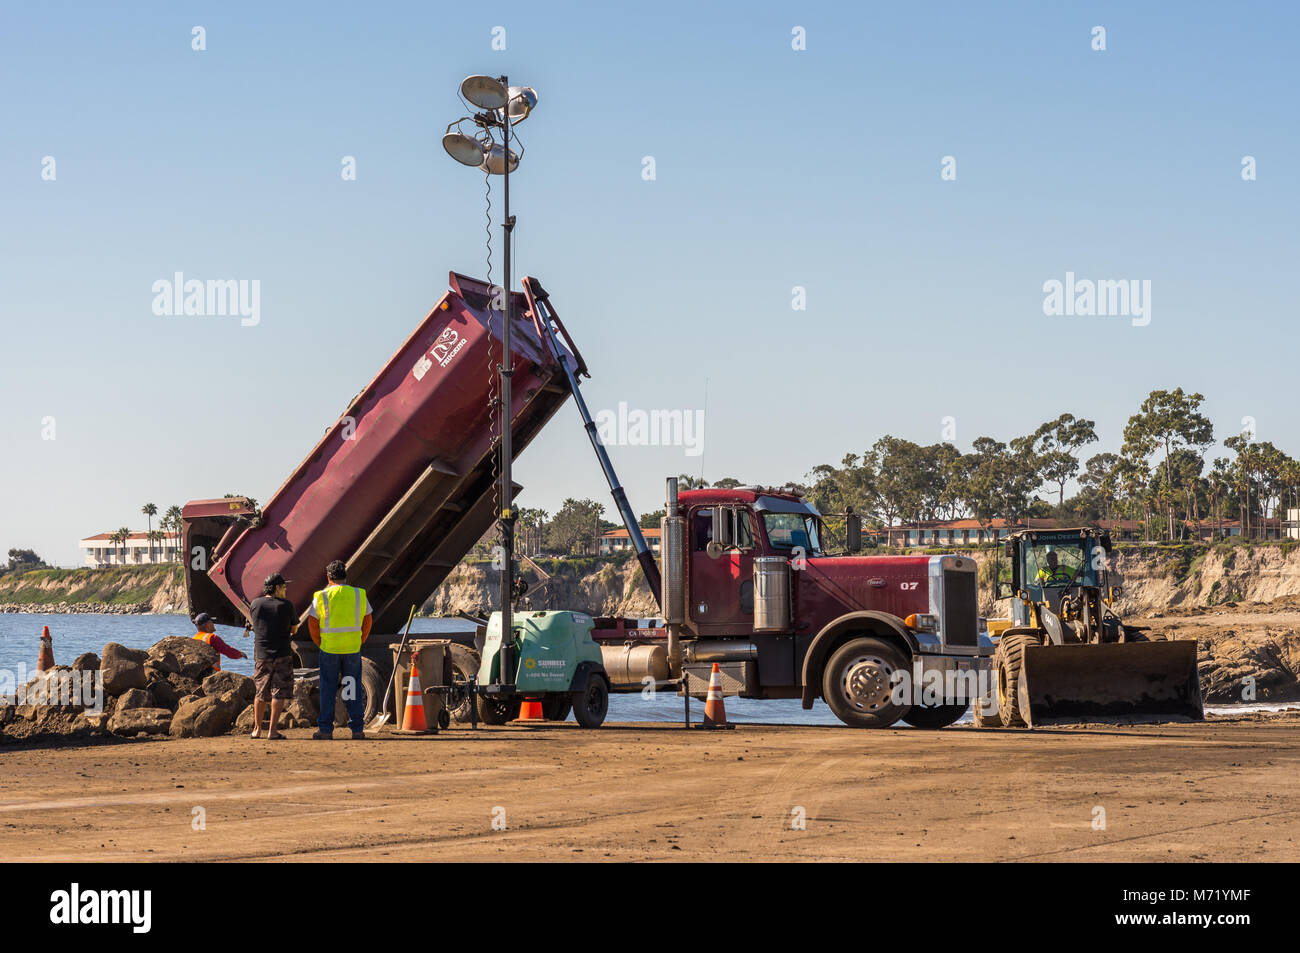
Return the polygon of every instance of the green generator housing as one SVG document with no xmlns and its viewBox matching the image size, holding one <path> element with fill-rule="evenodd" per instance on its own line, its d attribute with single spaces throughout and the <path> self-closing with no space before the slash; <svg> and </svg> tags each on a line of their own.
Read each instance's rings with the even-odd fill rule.
<svg viewBox="0 0 1300 953">
<path fill-rule="evenodd" d="M 591 636 L 594 625 L 592 617 L 584 613 L 562 610 L 514 613 L 512 620 L 513 638 L 513 656 L 518 660 L 514 683 L 519 694 L 567 693 L 575 689 L 575 678 L 580 667 L 587 670 L 593 665 L 603 672 L 602 652 Z M 500 612 L 493 612 L 489 617 L 478 680 L 481 686 L 497 681 L 502 637 Z"/>
</svg>

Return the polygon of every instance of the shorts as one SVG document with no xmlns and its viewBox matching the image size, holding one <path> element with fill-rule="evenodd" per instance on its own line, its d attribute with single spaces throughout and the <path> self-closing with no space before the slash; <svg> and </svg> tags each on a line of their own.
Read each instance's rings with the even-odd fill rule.
<svg viewBox="0 0 1300 953">
<path fill-rule="evenodd" d="M 284 700 L 291 699 L 293 692 L 293 680 L 294 660 L 291 655 L 287 657 L 259 659 L 255 660 L 254 676 L 256 687 L 256 699 L 266 702 L 272 698 Z"/>
</svg>

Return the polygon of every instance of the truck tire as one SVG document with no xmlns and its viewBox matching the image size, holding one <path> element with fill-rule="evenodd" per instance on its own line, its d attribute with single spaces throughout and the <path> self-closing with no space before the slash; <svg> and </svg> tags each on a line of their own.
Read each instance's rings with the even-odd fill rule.
<svg viewBox="0 0 1300 953">
<path fill-rule="evenodd" d="M 503 699 L 482 695 L 478 695 L 479 720 L 488 725 L 503 725 L 517 718 L 520 710 L 520 699 Z"/>
<path fill-rule="evenodd" d="M 892 691 L 891 677 L 895 671 L 907 671 L 908 662 L 901 652 L 885 641 L 873 638 L 855 638 L 842 645 L 831 655 L 823 674 L 823 696 L 833 713 L 847 726 L 863 728 L 886 728 L 907 715 L 910 706 L 896 704 L 891 697 Z"/>
<path fill-rule="evenodd" d="M 470 679 L 478 674 L 481 659 L 478 652 L 470 646 L 454 643 L 449 646 L 449 676 L 454 690 L 447 695 L 446 706 L 451 718 L 458 723 L 471 723 L 471 704 L 469 694 L 465 687 Z"/>
<path fill-rule="evenodd" d="M 388 684 L 378 664 L 363 655 L 361 661 L 362 671 L 360 687 L 364 706 L 363 723 L 368 723 L 379 712 Z M 334 723 L 337 728 L 348 725 L 347 705 L 343 699 L 343 688 L 341 684 L 336 694 Z"/>
<path fill-rule="evenodd" d="M 1026 727 L 1022 713 L 1019 687 L 1024 648 L 1041 644 L 1041 637 L 1035 633 L 1022 632 L 1004 635 L 998 644 L 994 657 L 994 667 L 997 679 L 997 696 L 1000 724 L 1004 727 Z"/>
<path fill-rule="evenodd" d="M 602 725 L 608 711 L 608 689 L 602 675 L 594 671 L 588 674 L 584 690 L 572 693 L 572 706 L 576 721 L 584 729 L 595 729 Z"/>
<path fill-rule="evenodd" d="M 566 695 L 552 695 L 543 699 L 542 706 L 545 720 L 562 722 L 566 721 L 572 711 L 572 702 L 570 697 Z"/>
<path fill-rule="evenodd" d="M 931 730 L 948 727 L 960 719 L 970 707 L 970 703 L 955 703 L 932 706 L 913 705 L 901 720 L 915 728 Z"/>
</svg>

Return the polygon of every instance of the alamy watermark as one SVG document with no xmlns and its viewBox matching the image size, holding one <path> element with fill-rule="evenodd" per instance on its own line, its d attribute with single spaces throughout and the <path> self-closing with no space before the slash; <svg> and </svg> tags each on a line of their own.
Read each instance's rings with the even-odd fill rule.
<svg viewBox="0 0 1300 953">
<path fill-rule="evenodd" d="M 105 699 L 102 671 L 56 669 L 29 673 L 25 663 L 20 663 L 17 669 L 0 669 L 0 697 L 12 697 L 15 705 L 79 706 L 92 714 L 102 713 Z"/>
<path fill-rule="evenodd" d="M 1049 279 L 1041 286 L 1044 293 L 1043 313 L 1048 316 L 1128 316 L 1135 327 L 1146 327 L 1151 321 L 1151 279 L 1077 279 L 1074 272 L 1066 271 L 1065 280 Z"/>
<path fill-rule="evenodd" d="M 621 401 L 615 410 L 605 409 L 597 412 L 594 419 L 601 442 L 607 446 L 682 446 L 687 457 L 701 456 L 704 448 L 704 410 L 653 410 L 629 409 L 628 404 Z"/>
<path fill-rule="evenodd" d="M 153 314 L 160 316 L 239 316 L 241 326 L 250 327 L 260 324 L 260 279 L 185 279 L 183 272 L 176 272 L 172 279 L 159 279 L 152 284 L 154 296 L 152 306 Z"/>
</svg>

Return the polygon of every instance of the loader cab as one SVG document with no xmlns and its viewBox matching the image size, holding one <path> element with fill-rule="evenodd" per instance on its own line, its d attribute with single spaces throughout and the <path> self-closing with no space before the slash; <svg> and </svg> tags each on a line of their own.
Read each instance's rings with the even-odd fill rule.
<svg viewBox="0 0 1300 953">
<path fill-rule="evenodd" d="M 1002 582 L 998 596 L 1012 596 L 1012 618 L 1015 625 L 1034 625 L 1032 603 L 1046 603 L 1055 613 L 1060 611 L 1062 596 L 1068 591 L 1077 593 L 1079 587 L 1096 588 L 1106 586 L 1107 557 L 1110 547 L 1109 535 L 1090 529 L 1031 531 L 1015 535 L 1006 543 L 1012 566 L 1012 582 L 1008 585 Z M 1022 599 L 1021 594 L 1028 595 L 1028 600 Z"/>
</svg>

